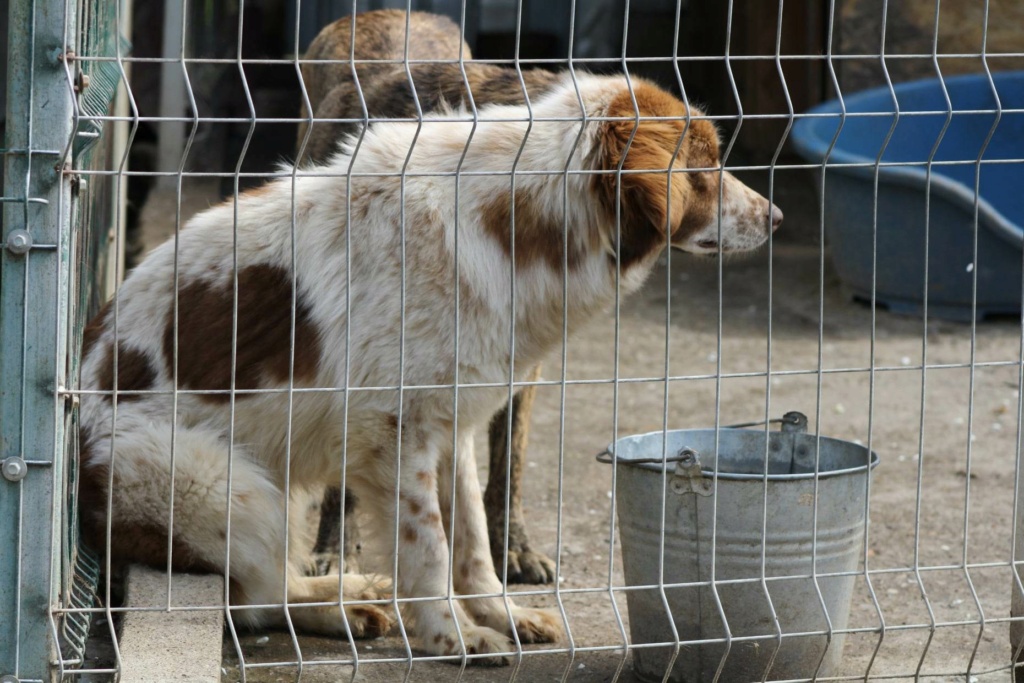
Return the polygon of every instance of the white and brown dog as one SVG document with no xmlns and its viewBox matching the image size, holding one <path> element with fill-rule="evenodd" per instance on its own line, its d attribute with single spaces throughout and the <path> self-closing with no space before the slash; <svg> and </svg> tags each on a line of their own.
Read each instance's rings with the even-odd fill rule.
<svg viewBox="0 0 1024 683">
<path fill-rule="evenodd" d="M 527 106 L 484 105 L 475 124 L 461 112 L 441 112 L 416 123 L 373 123 L 356 148 L 346 147 L 324 164 L 275 181 L 195 217 L 176 239 L 157 248 L 124 282 L 115 301 L 86 330 L 81 409 L 84 527 L 95 545 L 109 544 L 115 559 L 226 573 L 233 605 L 254 607 L 231 612 L 252 627 L 283 623 L 286 609 L 297 629 L 327 634 L 380 635 L 390 627 L 389 613 L 371 604 L 339 607 L 339 577 L 304 577 L 286 545 L 288 493 L 339 481 L 343 465 L 375 536 L 393 539 L 396 592 L 422 649 L 436 655 L 476 654 L 491 664 L 513 650 L 512 632 L 523 642 L 556 640 L 564 630 L 556 614 L 506 602 L 492 563 L 473 450 L 473 435 L 507 399 L 511 368 L 516 382 L 562 342 L 564 309 L 571 331 L 641 285 L 666 245 L 701 254 L 750 250 L 763 244 L 782 218 L 778 209 L 719 167 L 718 140 L 712 123 L 651 83 L 620 76 L 564 75 Z M 375 596 L 370 580 L 347 574 L 343 580 L 345 598 Z M 514 356 L 508 335 L 514 323 Z"/>
</svg>

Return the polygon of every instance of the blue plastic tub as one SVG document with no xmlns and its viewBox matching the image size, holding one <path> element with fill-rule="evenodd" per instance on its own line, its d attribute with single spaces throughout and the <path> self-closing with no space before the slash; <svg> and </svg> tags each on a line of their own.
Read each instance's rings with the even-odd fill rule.
<svg viewBox="0 0 1024 683">
<path fill-rule="evenodd" d="M 826 160 L 823 202 L 826 234 L 839 278 L 853 297 L 870 301 L 875 271 L 877 301 L 894 311 L 919 314 L 923 305 L 926 259 L 928 264 L 928 315 L 969 321 L 972 314 L 973 278 L 977 275 L 977 318 L 995 314 L 1021 315 L 1022 244 L 1024 237 L 1024 163 L 989 163 L 1024 158 L 1024 72 L 1005 72 L 993 76 L 998 100 L 985 74 L 945 78 L 948 101 L 938 78 L 896 85 L 899 116 L 889 88 L 871 89 L 845 98 L 846 117 L 837 99 L 812 108 L 793 128 L 792 140 L 800 155 L 818 164 Z M 877 205 L 875 199 L 876 159 L 911 165 L 879 167 Z M 933 164 L 930 185 L 926 173 L 929 158 L 937 162 L 971 162 L 953 165 Z M 975 185 L 981 161 L 977 222 L 975 218 Z M 873 250 L 872 232 L 877 209 L 877 250 Z M 973 259 L 975 224 L 978 238 L 978 256 Z M 925 235 L 929 226 L 930 246 L 925 254 Z M 1000 117 L 993 113 L 998 104 L 1004 110 Z M 841 166 L 853 163 L 870 164 L 862 167 Z"/>
</svg>

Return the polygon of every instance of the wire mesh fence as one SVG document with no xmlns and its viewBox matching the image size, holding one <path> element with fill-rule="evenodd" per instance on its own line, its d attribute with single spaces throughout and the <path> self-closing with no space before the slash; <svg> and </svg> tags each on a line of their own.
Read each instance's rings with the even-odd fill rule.
<svg viewBox="0 0 1024 683">
<path fill-rule="evenodd" d="M 0 337 L 0 461 L 0 674 L 4 681 L 159 679 L 131 661 L 132 616 L 221 615 L 215 669 L 224 680 L 1007 680 L 1020 656 L 1020 457 L 1024 347 L 1020 174 L 1024 156 L 1024 54 L 1016 2 L 985 0 L 783 2 L 370 2 L 220 3 L 9 0 Z M 141 564 L 156 568 L 157 595 L 122 590 Z M 195 601 L 179 581 L 190 571 L 225 577 Z"/>
</svg>

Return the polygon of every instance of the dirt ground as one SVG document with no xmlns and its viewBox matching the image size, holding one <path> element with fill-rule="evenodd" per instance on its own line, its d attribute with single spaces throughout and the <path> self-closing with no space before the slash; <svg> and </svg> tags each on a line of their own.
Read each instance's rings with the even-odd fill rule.
<svg viewBox="0 0 1024 683">
<path fill-rule="evenodd" d="M 788 217 L 771 250 L 723 263 L 719 319 L 718 262 L 672 254 L 670 266 L 659 266 L 644 290 L 621 303 L 617 350 L 614 314 L 602 316 L 569 342 L 564 370 L 558 354 L 543 367 L 546 379 L 610 379 L 617 374 L 621 379 L 656 378 L 649 381 L 566 386 L 541 387 L 535 407 L 525 490 L 526 516 L 534 545 L 559 561 L 558 593 L 553 587 L 509 586 L 509 592 L 533 591 L 520 602 L 564 609 L 572 639 L 558 650 L 531 645 L 511 668 L 485 669 L 432 662 L 377 663 L 373 660 L 407 657 L 401 636 L 358 642 L 358 680 L 595 681 L 635 680 L 621 647 L 625 643 L 614 610 L 628 623 L 623 592 L 607 590 L 623 584 L 618 542 L 610 546 L 612 468 L 593 459 L 614 437 L 663 429 L 713 427 L 718 406 L 722 424 L 752 421 L 799 409 L 823 435 L 869 443 L 882 459 L 871 483 L 867 565 L 871 581 L 857 580 L 849 626 L 871 631 L 848 636 L 838 676 L 912 678 L 916 670 L 937 680 L 1007 680 L 1010 659 L 1007 622 L 1012 577 L 1010 573 L 1021 329 L 1019 320 L 988 321 L 972 326 L 893 315 L 846 299 L 818 242 L 818 216 L 809 176 L 778 172 L 776 200 Z M 298 654 L 288 633 L 239 634 L 249 681 L 296 681 Z M 352 676 L 352 667 L 328 662 L 352 656 L 345 640 L 298 637 L 303 681 L 333 681 Z M 157 192 L 144 209 L 147 243 L 153 244 L 173 230 L 173 195 Z M 187 183 L 183 215 L 217 201 L 211 185 Z M 225 680 L 240 680 L 237 650 L 226 633 L 224 647 Z M 962 367 L 920 369 L 926 339 L 928 366 L 979 363 L 974 372 Z M 477 448 L 482 478 L 486 477 L 486 459 L 481 442 Z M 919 567 L 943 567 L 915 574 L 915 556 Z M 682 378 L 665 384 L 665 375 Z"/>
</svg>

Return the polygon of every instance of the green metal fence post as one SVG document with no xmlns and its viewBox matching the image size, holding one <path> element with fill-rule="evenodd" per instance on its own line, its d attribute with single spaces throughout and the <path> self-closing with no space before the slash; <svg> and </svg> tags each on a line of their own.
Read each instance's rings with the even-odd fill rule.
<svg viewBox="0 0 1024 683">
<path fill-rule="evenodd" d="M 57 392 L 64 382 L 69 284 L 69 255 L 70 177 L 66 174 L 74 116 L 73 94 L 67 73 L 75 73 L 68 52 L 69 36 L 74 36 L 74 0 L 10 0 L 8 23 L 7 119 L 4 146 L 3 229 L 0 244 L 0 460 L 3 464 L 0 479 L 0 675 L 19 682 L 51 680 L 56 646 L 49 614 L 59 598 L 64 458 L 63 407 Z"/>
</svg>

